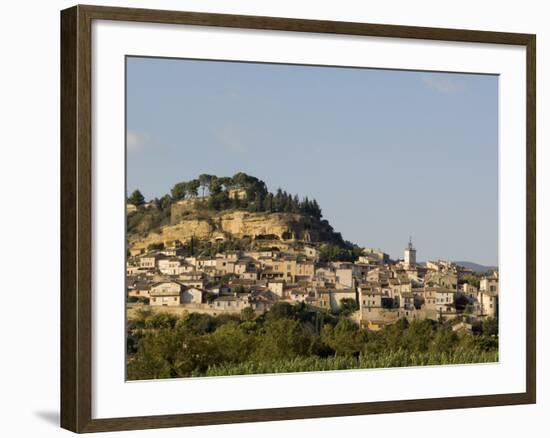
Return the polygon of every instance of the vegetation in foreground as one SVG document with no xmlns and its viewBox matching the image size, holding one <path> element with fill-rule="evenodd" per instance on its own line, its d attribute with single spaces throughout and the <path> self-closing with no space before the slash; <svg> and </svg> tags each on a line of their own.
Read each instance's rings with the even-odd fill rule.
<svg viewBox="0 0 550 438">
<path fill-rule="evenodd" d="M 368 368 L 477 363 L 498 361 L 498 320 L 488 320 L 473 326 L 473 333 L 451 331 L 452 322 L 443 323 L 427 320 L 409 322 L 402 319 L 378 332 L 365 331 L 348 319 L 349 309 L 344 306 L 339 314 L 335 315 L 315 310 L 303 304 L 279 303 L 257 318 L 251 308 L 244 309 L 240 316 L 228 315 L 211 316 L 206 314 L 186 313 L 181 316 L 161 312 L 154 314 L 146 310 L 139 311 L 136 318 L 128 321 L 127 352 L 127 374 L 129 380 L 292 372 L 338 370 Z"/>
</svg>

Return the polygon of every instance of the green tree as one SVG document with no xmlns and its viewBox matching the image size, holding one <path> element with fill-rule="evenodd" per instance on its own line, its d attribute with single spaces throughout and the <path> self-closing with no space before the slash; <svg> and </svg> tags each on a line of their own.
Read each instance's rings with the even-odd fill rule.
<svg viewBox="0 0 550 438">
<path fill-rule="evenodd" d="M 403 338 L 402 347 L 411 352 L 418 352 L 416 353 L 424 352 L 428 349 L 433 336 L 435 327 L 433 321 L 427 320 L 413 320 L 403 334 Z"/>
<path fill-rule="evenodd" d="M 199 186 L 201 188 L 202 192 L 202 197 L 206 196 L 205 195 L 205 189 L 207 188 L 211 181 L 213 176 L 208 174 L 202 174 L 198 176 Z"/>
<path fill-rule="evenodd" d="M 175 201 L 184 199 L 187 195 L 188 191 L 188 183 L 186 182 L 179 182 L 172 187 L 171 192 L 171 196 Z"/>
<path fill-rule="evenodd" d="M 210 336 L 208 340 L 212 343 L 212 347 L 216 352 L 216 356 L 220 358 L 220 362 L 238 363 L 248 360 L 251 355 L 255 350 L 256 346 L 256 335 L 242 330 L 239 324 L 235 322 L 229 322 L 218 327 Z"/>
<path fill-rule="evenodd" d="M 258 340 L 258 346 L 252 357 L 257 360 L 267 360 L 290 359 L 307 354 L 310 348 L 311 342 L 311 338 L 298 321 L 290 319 L 280 319 L 276 320 L 271 320 L 265 323 L 263 332 Z"/>
<path fill-rule="evenodd" d="M 251 321 L 255 319 L 255 313 L 252 307 L 248 306 L 241 310 L 240 317 L 241 321 L 245 322 L 246 321 Z"/>
<path fill-rule="evenodd" d="M 187 183 L 187 190 L 189 195 L 194 197 L 198 196 L 198 190 L 200 186 L 200 181 L 197 179 L 193 179 Z"/>
<path fill-rule="evenodd" d="M 484 335 L 491 336 L 498 336 L 498 319 L 494 318 L 488 318 L 482 322 L 482 332 Z"/>
<path fill-rule="evenodd" d="M 339 314 L 345 317 L 349 316 L 351 314 L 359 309 L 358 305 L 355 299 L 351 298 L 344 298 L 340 300 L 339 309 Z"/>
<path fill-rule="evenodd" d="M 160 200 L 160 208 L 163 210 L 169 210 L 171 206 L 172 202 L 172 199 L 170 195 L 164 195 Z"/>
<path fill-rule="evenodd" d="M 159 251 L 164 249 L 165 247 L 164 243 L 162 242 L 158 242 L 156 243 L 152 243 L 147 246 L 147 251 Z"/>
<path fill-rule="evenodd" d="M 431 342 L 429 347 L 429 351 L 433 353 L 445 353 L 449 354 L 457 347 L 459 340 L 458 335 L 450 329 L 446 328 L 438 329 Z"/>
<path fill-rule="evenodd" d="M 267 319 L 273 321 L 283 319 L 288 319 L 293 317 L 294 313 L 292 304 L 282 301 L 283 302 L 278 302 L 271 306 L 271 307 L 267 313 L 266 316 Z"/>
<path fill-rule="evenodd" d="M 135 190 L 130 196 L 127 201 L 130 204 L 132 204 L 136 206 L 140 206 L 144 204 L 145 203 L 145 199 L 144 197 L 139 190 Z"/>
<path fill-rule="evenodd" d="M 334 327 L 329 324 L 325 324 L 322 330 L 321 335 L 323 342 L 333 349 L 336 353 L 336 355 L 353 355 L 358 354 L 365 349 L 366 337 L 365 332 L 360 329 L 355 323 L 346 318 L 340 318 Z"/>
</svg>

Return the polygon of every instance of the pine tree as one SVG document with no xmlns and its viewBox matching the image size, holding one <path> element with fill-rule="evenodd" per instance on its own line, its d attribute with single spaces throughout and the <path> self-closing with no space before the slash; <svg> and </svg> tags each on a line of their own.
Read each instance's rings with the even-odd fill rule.
<svg viewBox="0 0 550 438">
<path fill-rule="evenodd" d="M 135 190 L 128 199 L 127 202 L 136 206 L 139 206 L 144 204 L 145 203 L 145 199 L 144 197 L 139 190 Z"/>
</svg>

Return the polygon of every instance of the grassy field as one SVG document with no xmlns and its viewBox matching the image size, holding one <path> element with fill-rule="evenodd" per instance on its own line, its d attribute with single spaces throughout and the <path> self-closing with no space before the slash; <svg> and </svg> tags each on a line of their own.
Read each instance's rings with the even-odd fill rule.
<svg viewBox="0 0 550 438">
<path fill-rule="evenodd" d="M 380 368 L 406 367 L 413 366 L 469 364 L 476 363 L 491 363 L 498 362 L 498 351 L 485 352 L 457 351 L 449 354 L 445 353 L 410 353 L 406 351 L 398 351 L 380 355 L 353 357 L 346 356 L 321 358 L 317 357 L 302 357 L 286 360 L 263 361 L 259 362 L 251 361 L 235 364 L 211 365 L 206 372 L 198 372 L 191 374 L 195 377 L 204 376 L 219 376 L 300 372 Z"/>
</svg>

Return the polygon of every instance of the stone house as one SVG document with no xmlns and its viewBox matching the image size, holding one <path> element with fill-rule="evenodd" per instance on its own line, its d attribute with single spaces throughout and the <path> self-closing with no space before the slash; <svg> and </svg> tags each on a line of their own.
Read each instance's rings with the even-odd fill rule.
<svg viewBox="0 0 550 438">
<path fill-rule="evenodd" d="M 156 283 L 151 286 L 150 293 L 150 306 L 178 306 L 181 301 L 181 294 L 183 289 L 182 284 L 178 282 L 173 281 L 171 282 L 166 282 Z"/>
<path fill-rule="evenodd" d="M 348 289 L 354 287 L 354 282 L 353 271 L 351 267 L 346 266 L 344 267 L 340 267 L 335 269 L 336 280 L 335 285 L 336 283 L 336 288 L 341 289 Z"/>
<path fill-rule="evenodd" d="M 284 280 L 270 280 L 267 285 L 269 290 L 274 293 L 278 295 L 279 297 L 283 297 L 285 284 Z"/>
<path fill-rule="evenodd" d="M 357 304 L 357 290 L 350 288 L 346 289 L 336 289 L 330 291 L 330 307 L 332 311 L 337 311 L 340 307 L 342 299 L 353 299 Z"/>
<path fill-rule="evenodd" d="M 494 277 L 496 276 L 492 276 L 490 277 L 485 277 L 480 280 L 480 291 L 488 292 L 492 292 L 498 294 L 499 290 L 498 278 Z"/>
<path fill-rule="evenodd" d="M 156 253 L 147 253 L 149 254 L 145 254 L 138 257 L 138 264 L 140 268 L 152 269 L 156 269 L 158 261 L 167 257 L 162 254 Z"/>
<path fill-rule="evenodd" d="M 235 271 L 235 263 L 237 263 L 233 260 L 229 260 L 225 258 L 221 257 L 217 257 L 216 260 L 216 269 L 221 272 L 225 274 L 233 274 Z"/>
<path fill-rule="evenodd" d="M 232 295 L 226 296 L 221 296 L 213 300 L 210 306 L 212 308 L 215 310 L 231 313 L 240 313 L 243 308 L 248 307 L 248 301 L 247 297 L 243 297 Z"/>
<path fill-rule="evenodd" d="M 290 301 L 297 302 L 305 302 L 306 300 L 310 295 L 308 291 L 304 289 L 300 288 L 294 288 L 288 293 L 289 299 Z"/>
<path fill-rule="evenodd" d="M 495 318 L 498 314 L 498 293 L 494 291 L 481 290 L 478 296 L 479 304 L 479 308 L 481 315 L 487 317 L 491 318 Z"/>
<path fill-rule="evenodd" d="M 167 275 L 178 275 L 185 271 L 184 269 L 182 272 L 182 260 L 174 257 L 170 257 L 168 258 L 164 258 L 157 261 L 158 269 L 162 274 Z"/>
<path fill-rule="evenodd" d="M 473 285 L 467 284 L 469 283 L 463 283 L 461 289 L 463 294 L 473 299 L 477 297 L 478 293 L 478 288 Z"/>
<path fill-rule="evenodd" d="M 279 300 L 278 296 L 272 292 L 268 291 L 254 291 L 249 295 L 248 299 L 248 303 L 251 308 L 257 311 L 263 311 L 267 310 L 275 303 Z"/>
<path fill-rule="evenodd" d="M 203 302 L 203 298 L 205 291 L 201 289 L 194 287 L 189 287 L 191 288 L 186 288 L 182 290 L 181 297 L 181 304 L 200 304 Z"/>
<path fill-rule="evenodd" d="M 131 285 L 128 285 L 128 295 L 130 296 L 150 298 L 150 293 L 151 287 L 148 281 L 138 281 Z"/>
<path fill-rule="evenodd" d="M 180 274 L 178 278 L 178 282 L 187 287 L 193 287 L 201 289 L 205 289 L 204 288 L 207 282 L 203 272 L 197 271 L 193 271 Z"/>
<path fill-rule="evenodd" d="M 294 282 L 295 281 L 297 261 L 295 257 L 285 257 L 280 259 L 274 260 L 272 261 L 272 265 L 273 271 L 283 273 L 283 279 L 284 279 L 290 282 Z"/>
<path fill-rule="evenodd" d="M 436 286 L 440 286 L 444 288 L 456 290 L 458 281 L 458 277 L 456 273 L 452 272 L 429 272 L 424 279 L 426 286 L 431 287 Z"/>
<path fill-rule="evenodd" d="M 216 258 L 206 257 L 199 257 L 196 259 L 196 263 L 195 268 L 198 270 L 203 269 L 207 267 L 213 267 L 215 268 L 217 263 L 217 259 Z"/>
<path fill-rule="evenodd" d="M 247 280 L 258 280 L 259 278 L 259 274 L 258 270 L 254 267 L 250 268 L 249 268 L 244 272 L 242 272 L 239 276 L 239 278 Z"/>
<path fill-rule="evenodd" d="M 418 292 L 422 295 L 423 303 L 427 309 L 432 309 L 439 313 L 457 313 L 454 304 L 455 290 L 442 287 L 428 287 Z"/>
<path fill-rule="evenodd" d="M 303 260 L 296 263 L 296 270 L 295 281 L 306 280 L 313 280 L 315 273 L 315 265 L 313 261 Z"/>
<path fill-rule="evenodd" d="M 316 261 L 320 260 L 319 259 L 319 253 L 318 249 L 312 246 L 306 245 L 304 248 L 304 253 L 307 258 Z"/>
</svg>

